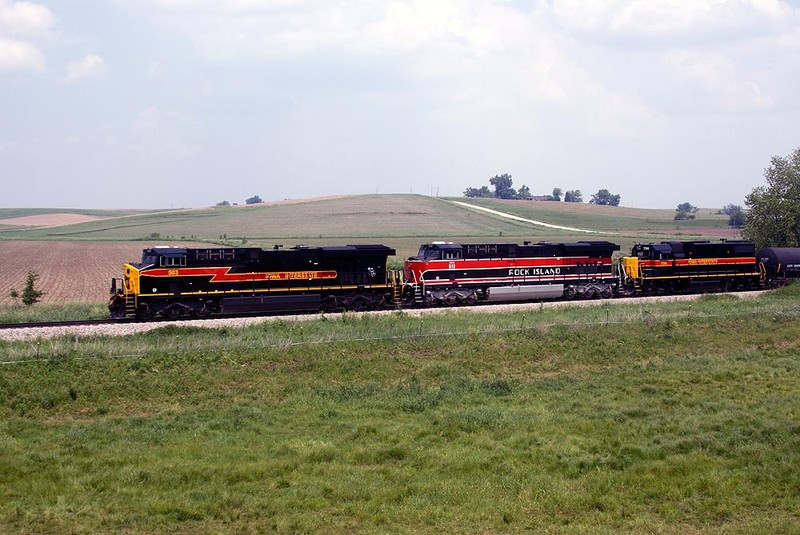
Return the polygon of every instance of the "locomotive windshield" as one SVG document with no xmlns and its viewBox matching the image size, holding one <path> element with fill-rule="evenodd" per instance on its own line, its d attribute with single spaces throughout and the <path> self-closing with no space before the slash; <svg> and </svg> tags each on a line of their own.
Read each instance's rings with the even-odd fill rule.
<svg viewBox="0 0 800 535">
<path fill-rule="evenodd" d="M 435 260 L 441 258 L 441 250 L 432 245 L 424 244 L 420 246 L 416 259 L 421 260 Z"/>
<path fill-rule="evenodd" d="M 439 260 L 443 259 L 448 260 L 462 259 L 462 246 L 459 244 L 439 242 L 437 242 L 430 244 L 425 244 L 421 245 L 415 260 Z"/>
</svg>

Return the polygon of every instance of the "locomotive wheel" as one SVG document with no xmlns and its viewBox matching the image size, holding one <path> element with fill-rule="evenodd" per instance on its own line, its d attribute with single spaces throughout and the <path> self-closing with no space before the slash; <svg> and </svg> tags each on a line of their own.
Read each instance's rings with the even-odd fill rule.
<svg viewBox="0 0 800 535">
<path fill-rule="evenodd" d="M 444 301 L 447 306 L 454 306 L 458 301 L 458 295 L 454 293 L 450 293 L 445 296 Z"/>
<path fill-rule="evenodd" d="M 564 298 L 571 300 L 575 298 L 576 294 L 575 288 L 571 286 L 564 290 Z"/>
<path fill-rule="evenodd" d="M 352 306 L 352 310 L 359 312 L 370 310 L 370 304 L 366 298 L 362 297 L 358 297 L 353 300 Z"/>
<path fill-rule="evenodd" d="M 141 320 L 148 320 L 152 318 L 153 314 L 151 308 L 146 304 L 140 304 L 138 308 L 136 313 L 136 317 Z"/>
<path fill-rule="evenodd" d="M 198 307 L 192 310 L 192 313 L 195 317 L 202 318 L 208 317 L 212 311 L 206 306 L 205 302 Z"/>
<path fill-rule="evenodd" d="M 323 300 L 322 305 L 322 310 L 325 312 L 335 312 L 341 309 L 337 299 L 333 296 L 328 296 Z"/>
<path fill-rule="evenodd" d="M 174 305 L 169 307 L 162 311 L 163 315 L 170 319 L 175 319 L 181 316 L 183 312 L 182 308 L 176 305 Z"/>
</svg>

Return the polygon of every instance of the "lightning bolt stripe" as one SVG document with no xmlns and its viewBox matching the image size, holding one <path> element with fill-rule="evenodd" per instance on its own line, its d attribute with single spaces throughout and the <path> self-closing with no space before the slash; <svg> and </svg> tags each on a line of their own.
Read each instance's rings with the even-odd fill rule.
<svg viewBox="0 0 800 535">
<path fill-rule="evenodd" d="M 639 265 L 647 267 L 670 267 L 701 266 L 718 265 L 722 266 L 739 265 L 750 265 L 755 264 L 755 257 L 736 257 L 734 258 L 711 258 L 689 259 L 665 260 L 640 260 Z"/>
<path fill-rule="evenodd" d="M 267 281 L 333 279 L 338 277 L 337 271 L 291 271 L 265 272 L 231 273 L 232 267 L 223 267 L 183 268 L 170 269 L 166 268 L 147 270 L 141 273 L 142 277 L 170 278 L 177 277 L 211 277 L 210 283 Z"/>
</svg>

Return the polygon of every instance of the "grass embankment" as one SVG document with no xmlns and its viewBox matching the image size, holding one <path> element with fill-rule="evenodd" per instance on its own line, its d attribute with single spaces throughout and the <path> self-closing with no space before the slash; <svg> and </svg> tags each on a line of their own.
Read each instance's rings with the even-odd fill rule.
<svg viewBox="0 0 800 535">
<path fill-rule="evenodd" d="M 9 305 L 0 305 L 0 323 L 19 323 L 100 319 L 104 319 L 110 317 L 106 302 L 86 302 L 84 303 L 38 303 L 34 306 L 26 306 L 21 304 Z"/>
<path fill-rule="evenodd" d="M 206 331 L 169 328 L 125 339 L 61 340 L 56 358 L 3 366 L 0 375 L 0 532 L 299 532 L 598 532 L 683 533 L 798 532 L 800 438 L 797 288 L 754 301 L 715 297 L 696 302 L 647 307 L 641 305 L 491 316 L 458 314 L 421 319 L 399 315 L 382 318 L 331 317 L 321 322 L 268 324 L 241 330 Z M 31 344 L 2 343 L 0 351 L 21 352 Z M 126 344 L 139 343 L 133 357 L 123 358 Z"/>
</svg>

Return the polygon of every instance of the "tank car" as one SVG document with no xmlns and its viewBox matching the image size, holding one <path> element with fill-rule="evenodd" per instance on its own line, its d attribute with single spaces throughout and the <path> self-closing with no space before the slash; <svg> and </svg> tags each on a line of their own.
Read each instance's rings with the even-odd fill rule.
<svg viewBox="0 0 800 535">
<path fill-rule="evenodd" d="M 299 245 L 288 249 L 277 246 L 273 249 L 249 248 L 193 248 L 159 247 L 144 249 L 141 262 L 124 265 L 124 278 L 113 279 L 109 307 L 112 317 L 133 316 L 144 319 L 157 315 L 173 318 L 188 314 L 203 318 L 212 313 L 341 310 L 346 309 L 363 310 L 383 307 L 393 303 L 396 284 L 387 268 L 387 257 L 395 254 L 395 249 L 382 245 L 359 245 L 312 247 Z"/>
<path fill-rule="evenodd" d="M 785 285 L 792 279 L 800 278 L 800 248 L 778 247 L 761 248 L 756 255 L 760 268 L 762 272 L 764 281 L 767 286 L 776 287 Z"/>
<path fill-rule="evenodd" d="M 479 302 L 572 298 L 612 297 L 619 281 L 612 273 L 612 253 L 620 249 L 619 245 L 604 241 L 581 241 L 573 243 L 527 242 L 522 244 L 502 243 L 467 244 L 436 242 L 421 245 L 417 255 L 405 261 L 404 276 L 403 302 L 408 305 L 443 305 L 471 304 Z"/>
<path fill-rule="evenodd" d="M 629 295 L 647 294 L 673 294 L 710 291 L 729 291 L 759 288 L 761 278 L 755 255 L 754 242 L 740 240 L 726 241 L 675 241 L 634 245 L 630 256 L 621 259 L 622 290 Z"/>
</svg>

